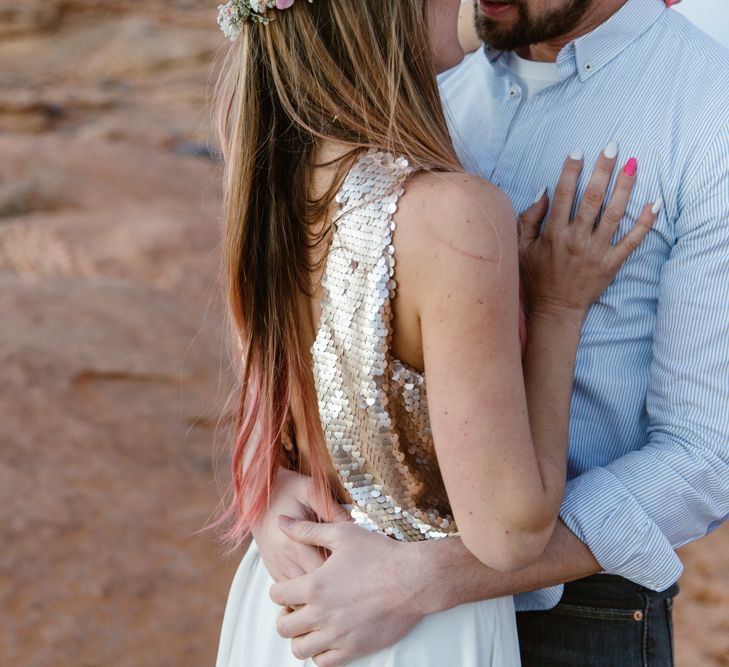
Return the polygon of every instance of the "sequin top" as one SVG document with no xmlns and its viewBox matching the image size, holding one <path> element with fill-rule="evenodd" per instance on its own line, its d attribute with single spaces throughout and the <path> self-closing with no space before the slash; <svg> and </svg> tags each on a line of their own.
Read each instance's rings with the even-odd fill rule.
<svg viewBox="0 0 729 667">
<path fill-rule="evenodd" d="M 316 339 L 312 348 L 314 377 L 325 438 L 334 466 L 353 501 L 352 518 L 360 525 L 401 540 L 412 541 L 441 538 L 457 534 L 435 453 L 428 411 L 425 376 L 391 357 L 392 317 L 391 301 L 395 297 L 393 232 L 395 228 L 393 217 L 406 180 L 413 170 L 406 159 L 382 152 L 370 151 L 359 158 L 347 176 L 335 199 L 339 207 L 335 220 L 332 243 L 322 278 L 324 296 Z"/>
</svg>

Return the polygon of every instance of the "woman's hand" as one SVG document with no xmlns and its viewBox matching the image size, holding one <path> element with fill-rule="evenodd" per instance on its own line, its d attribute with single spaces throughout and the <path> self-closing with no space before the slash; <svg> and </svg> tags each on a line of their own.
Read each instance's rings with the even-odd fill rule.
<svg viewBox="0 0 729 667">
<path fill-rule="evenodd" d="M 315 547 L 293 540 L 280 530 L 278 516 L 283 515 L 302 520 L 314 520 L 324 511 L 318 505 L 311 478 L 291 471 L 282 467 L 278 472 L 277 479 L 271 495 L 270 502 L 266 512 L 252 529 L 252 533 L 268 571 L 276 582 L 284 581 L 310 573 L 325 562 L 324 552 Z M 339 511 L 337 520 L 349 520 L 349 515 L 339 506 L 335 505 L 335 512 Z"/>
<path fill-rule="evenodd" d="M 601 214 L 607 191 L 617 160 L 617 147 L 612 143 L 600 156 L 574 219 L 570 220 L 583 163 L 581 155 L 576 151 L 567 159 L 555 191 L 550 214 L 540 232 L 540 224 L 548 208 L 547 194 L 520 216 L 521 246 L 520 250 L 522 274 L 530 312 L 568 312 L 584 316 L 589 308 L 607 288 L 625 261 L 640 244 L 653 225 L 663 203 L 646 204 L 634 226 L 614 245 L 612 240 L 625 214 L 636 179 L 637 161 L 631 157 L 618 176 L 613 194 Z"/>
</svg>

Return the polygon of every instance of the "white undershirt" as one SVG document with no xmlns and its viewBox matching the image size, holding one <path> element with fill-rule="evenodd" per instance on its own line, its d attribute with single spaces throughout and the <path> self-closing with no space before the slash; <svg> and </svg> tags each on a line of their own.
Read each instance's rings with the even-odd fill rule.
<svg viewBox="0 0 729 667">
<path fill-rule="evenodd" d="M 561 80 L 559 67 L 553 62 L 540 62 L 523 59 L 512 51 L 507 54 L 505 64 L 521 86 L 523 90 L 523 101 Z"/>
</svg>

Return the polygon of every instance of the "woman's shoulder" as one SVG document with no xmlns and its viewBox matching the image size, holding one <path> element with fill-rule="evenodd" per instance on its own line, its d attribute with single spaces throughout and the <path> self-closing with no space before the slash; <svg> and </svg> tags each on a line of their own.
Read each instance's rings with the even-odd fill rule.
<svg viewBox="0 0 729 667">
<path fill-rule="evenodd" d="M 507 195 L 499 188 L 488 180 L 476 175 L 461 171 L 424 171 L 418 173 L 411 178 L 407 190 L 411 195 L 433 203 L 442 202 L 449 206 L 458 206 L 458 210 L 466 211 L 474 206 L 481 206 L 485 205 L 510 209 L 511 205 Z"/>
<path fill-rule="evenodd" d="M 517 228 L 515 214 L 508 196 L 495 185 L 477 176 L 462 172 L 420 172 L 410 178 L 401 200 L 397 216 L 399 234 L 407 244 L 417 247 L 420 252 L 437 252 L 440 247 L 456 250 L 469 248 L 470 253 L 491 255 L 493 251 L 504 251 L 504 245 L 510 245 L 515 241 Z"/>
</svg>

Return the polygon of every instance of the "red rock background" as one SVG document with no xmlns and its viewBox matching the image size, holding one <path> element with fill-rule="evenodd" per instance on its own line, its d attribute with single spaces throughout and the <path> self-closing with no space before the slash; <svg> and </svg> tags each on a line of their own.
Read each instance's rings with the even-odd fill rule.
<svg viewBox="0 0 729 667">
<path fill-rule="evenodd" d="M 0 0 L 0 619 L 0 665 L 11 667 L 120 666 L 212 666 L 225 598 L 237 562 L 223 558 L 210 535 L 193 535 L 213 512 L 225 482 L 224 464 L 216 465 L 226 441 L 226 400 L 230 387 L 217 279 L 219 235 L 219 170 L 207 156 L 211 135 L 207 88 L 212 59 L 223 39 L 214 26 L 214 0 Z M 729 532 L 726 528 L 683 551 L 687 569 L 676 611 L 679 666 L 729 666 Z"/>
</svg>

